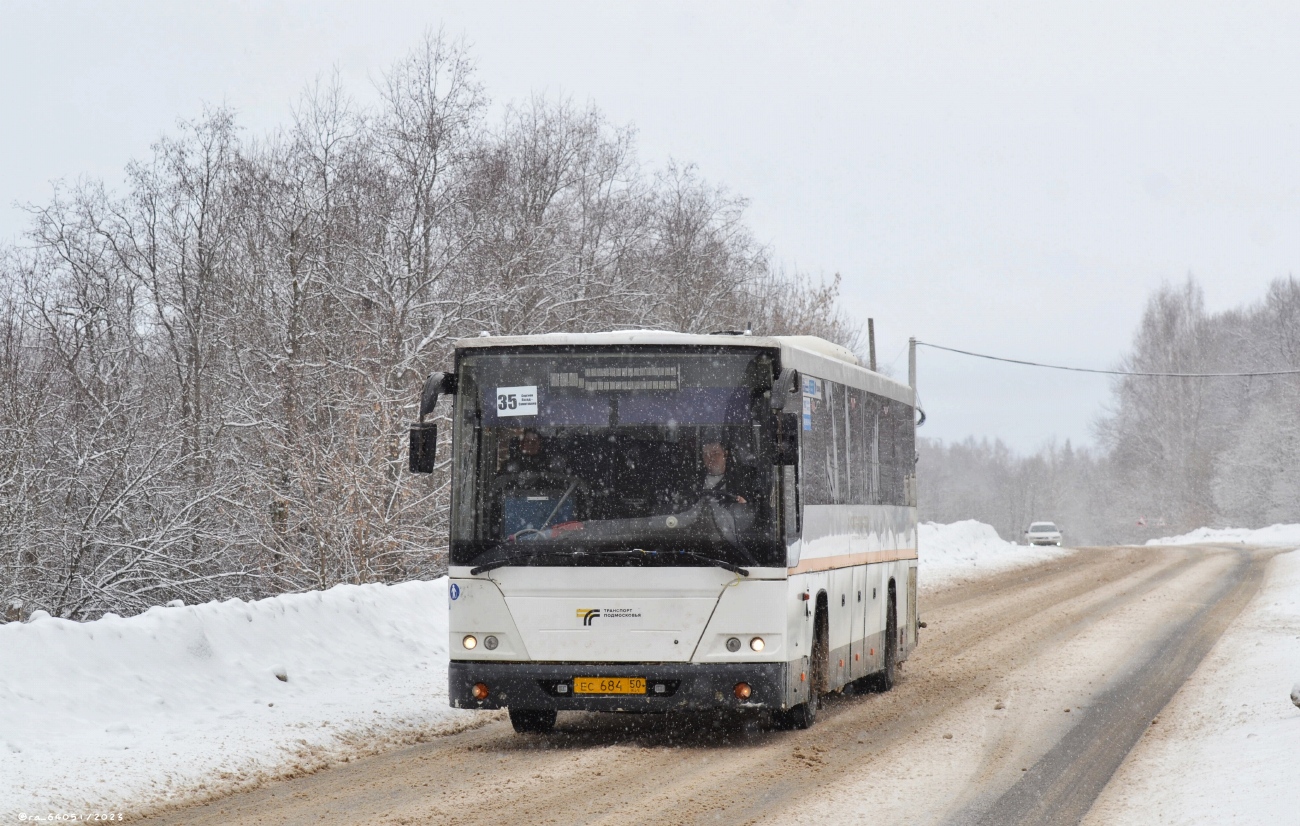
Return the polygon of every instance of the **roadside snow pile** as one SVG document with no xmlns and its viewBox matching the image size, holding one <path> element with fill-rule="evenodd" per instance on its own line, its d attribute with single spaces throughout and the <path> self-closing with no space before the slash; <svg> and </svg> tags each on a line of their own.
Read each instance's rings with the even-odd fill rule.
<svg viewBox="0 0 1300 826">
<path fill-rule="evenodd" d="M 211 793 L 282 773 L 315 767 L 379 744 L 408 741 L 467 722 L 468 714 L 446 707 L 446 579 L 397 585 L 338 586 L 327 591 L 280 596 L 251 603 L 237 600 L 186 607 L 158 607 L 126 620 L 111 614 L 88 624 L 50 618 L 0 625 L 0 820 L 26 813 L 139 811 L 139 804 Z"/>
<path fill-rule="evenodd" d="M 1189 680 L 1180 689 L 1107 786 L 1085 823 L 1257 824 L 1295 823 L 1300 806 L 1300 787 L 1295 756 L 1300 753 L 1300 703 L 1300 685 L 1286 692 L 1300 674 L 1300 551 L 1276 556 L 1257 596 L 1226 631 Z"/>
<path fill-rule="evenodd" d="M 1181 545 L 1207 543 L 1237 543 L 1249 545 L 1292 547 L 1300 548 L 1300 525 L 1292 524 L 1276 524 L 1270 527 L 1259 529 L 1224 529 L 1200 528 L 1185 535 L 1148 540 L 1145 545 Z"/>
<path fill-rule="evenodd" d="M 1070 550 L 1054 547 L 1018 545 L 1001 539 L 992 526 L 973 520 L 966 520 L 950 524 L 924 523 L 919 525 L 918 532 L 920 581 L 925 586 L 944 585 L 964 579 L 969 579 L 1042 562 L 1068 554 Z"/>
</svg>

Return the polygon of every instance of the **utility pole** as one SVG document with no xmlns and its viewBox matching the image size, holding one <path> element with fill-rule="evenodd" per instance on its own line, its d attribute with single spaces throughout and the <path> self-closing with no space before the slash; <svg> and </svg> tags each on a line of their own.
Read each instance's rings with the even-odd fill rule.
<svg viewBox="0 0 1300 826">
<path fill-rule="evenodd" d="M 874 318 L 868 318 L 869 359 L 869 369 L 874 372 L 877 370 L 876 350 L 876 346 L 874 330 Z"/>
<path fill-rule="evenodd" d="M 915 392 L 917 384 L 916 367 L 916 339 L 912 336 L 909 340 L 909 384 Z"/>
</svg>

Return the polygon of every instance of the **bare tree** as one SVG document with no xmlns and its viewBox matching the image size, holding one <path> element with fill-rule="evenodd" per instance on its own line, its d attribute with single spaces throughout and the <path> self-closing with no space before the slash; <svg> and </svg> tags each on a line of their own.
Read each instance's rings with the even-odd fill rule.
<svg viewBox="0 0 1300 826">
<path fill-rule="evenodd" d="M 651 326 L 690 331 L 730 328 L 751 321 L 766 332 L 818 332 L 855 347 L 856 326 L 837 310 L 839 279 L 824 283 L 773 270 L 743 222 L 744 203 L 685 164 L 645 172 L 637 161 L 634 130 L 609 124 L 598 109 L 538 97 L 509 108 L 493 123 L 467 48 L 435 32 L 382 77 L 378 106 L 359 108 L 334 77 L 307 90 L 286 128 L 256 139 L 244 136 L 229 109 L 209 109 L 158 142 L 149 158 L 129 165 L 125 192 L 114 196 L 92 181 L 62 191 L 34 213 L 28 242 L 0 258 L 7 290 L 0 297 L 0 556 L 0 597 L 74 618 L 137 610 L 167 599 L 199 600 L 434 575 L 444 570 L 448 468 L 419 479 L 403 472 L 404 433 L 424 374 L 446 364 L 455 338 L 483 330 L 516 333 Z"/>
</svg>

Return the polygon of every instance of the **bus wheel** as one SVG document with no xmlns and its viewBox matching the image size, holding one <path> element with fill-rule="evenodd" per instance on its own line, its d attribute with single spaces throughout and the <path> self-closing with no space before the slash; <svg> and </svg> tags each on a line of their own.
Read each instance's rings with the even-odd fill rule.
<svg viewBox="0 0 1300 826">
<path fill-rule="evenodd" d="M 828 615 L 825 606 L 819 602 L 814 624 L 814 634 L 809 665 L 809 697 L 807 701 L 790 709 L 773 713 L 773 721 L 779 729 L 807 729 L 815 723 L 821 694 L 827 690 L 827 677 L 829 656 L 828 639 Z"/>
<path fill-rule="evenodd" d="M 897 677 L 897 660 L 898 636 L 896 602 L 895 596 L 891 588 L 887 608 L 886 635 L 884 657 L 884 667 L 879 676 L 879 686 L 881 691 L 888 691 L 895 685 Z"/>
<path fill-rule="evenodd" d="M 774 726 L 779 730 L 806 729 L 811 727 L 816 719 L 816 707 L 815 700 L 810 700 L 789 709 L 772 712 L 771 718 Z"/>
<path fill-rule="evenodd" d="M 519 733 L 548 733 L 554 728 L 558 713 L 554 710 L 537 709 L 518 709 L 511 707 L 508 711 L 511 723 L 515 731 Z"/>
</svg>

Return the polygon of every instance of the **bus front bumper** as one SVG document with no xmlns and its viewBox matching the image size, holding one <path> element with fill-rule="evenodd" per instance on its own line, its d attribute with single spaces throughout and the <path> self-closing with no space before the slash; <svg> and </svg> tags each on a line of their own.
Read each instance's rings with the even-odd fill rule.
<svg viewBox="0 0 1300 826">
<path fill-rule="evenodd" d="M 720 709 L 782 709 L 786 695 L 799 693 L 788 685 L 789 664 L 781 662 L 706 664 L 677 663 L 659 664 L 533 663 L 454 661 L 449 664 L 449 698 L 451 707 L 473 709 L 496 709 L 500 708 L 640 712 L 659 712 Z M 574 694 L 574 677 L 644 677 L 645 694 Z M 487 686 L 487 697 L 481 700 L 474 698 L 475 684 Z M 749 697 L 740 699 L 735 688 L 741 683 L 749 685 Z"/>
</svg>

